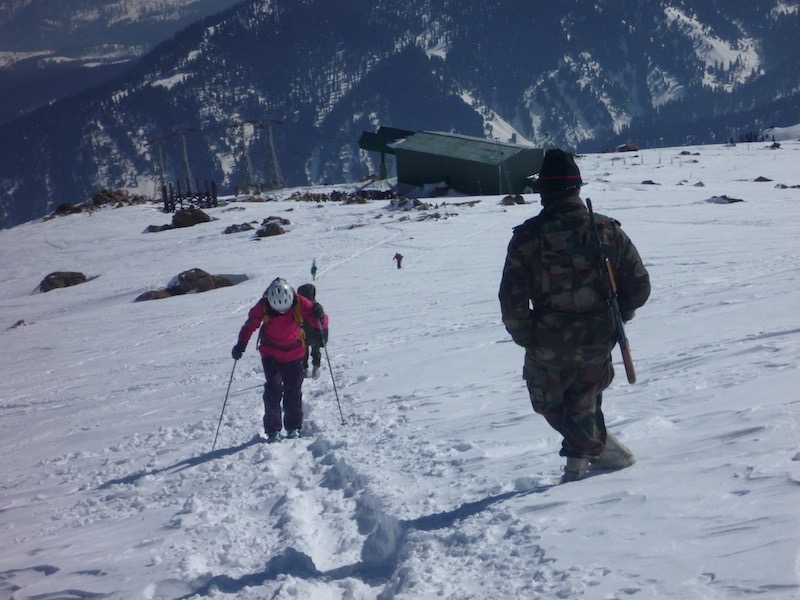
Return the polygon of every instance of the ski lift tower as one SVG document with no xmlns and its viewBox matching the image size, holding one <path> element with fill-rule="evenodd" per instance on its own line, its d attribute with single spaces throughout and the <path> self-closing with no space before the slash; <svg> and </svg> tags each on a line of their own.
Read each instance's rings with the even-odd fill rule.
<svg viewBox="0 0 800 600">
<path fill-rule="evenodd" d="M 197 129 L 188 127 L 175 132 L 175 135 L 181 136 L 183 168 L 184 174 L 187 185 L 187 193 L 192 195 L 192 182 L 193 178 L 191 172 L 188 160 L 188 156 L 186 142 L 186 134 L 197 131 Z"/>
<path fill-rule="evenodd" d="M 272 189 L 278 189 L 282 188 L 286 185 L 281 172 L 274 143 L 273 131 L 272 126 L 283 122 L 279 120 L 271 119 L 266 124 L 260 123 L 254 126 L 267 130 L 267 138 L 270 173 L 267 185 Z"/>
<path fill-rule="evenodd" d="M 155 145 L 157 152 L 157 161 L 158 171 L 159 189 L 162 190 L 166 187 L 165 176 L 165 172 L 162 147 L 162 143 L 172 136 L 168 136 L 157 139 L 149 140 L 145 145 L 148 146 Z"/>
<path fill-rule="evenodd" d="M 260 192 L 259 186 L 254 185 L 252 173 L 252 168 L 247 141 L 246 125 L 251 125 L 256 126 L 255 122 L 251 120 L 233 123 L 228 128 L 235 129 L 240 129 L 242 150 L 242 157 L 245 173 L 245 189 L 247 193 Z"/>
</svg>

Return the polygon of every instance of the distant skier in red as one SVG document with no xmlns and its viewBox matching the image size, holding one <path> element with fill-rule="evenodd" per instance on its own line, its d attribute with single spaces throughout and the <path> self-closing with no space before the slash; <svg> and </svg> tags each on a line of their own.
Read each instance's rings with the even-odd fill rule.
<svg viewBox="0 0 800 600">
<path fill-rule="evenodd" d="M 396 253 L 394 257 L 393 258 L 397 263 L 397 268 L 400 270 L 403 257 L 401 253 Z"/>
</svg>

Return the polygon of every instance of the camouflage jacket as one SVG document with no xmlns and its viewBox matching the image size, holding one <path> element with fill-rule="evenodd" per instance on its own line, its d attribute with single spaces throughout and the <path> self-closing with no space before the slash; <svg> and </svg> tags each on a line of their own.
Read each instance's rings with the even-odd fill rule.
<svg viewBox="0 0 800 600">
<path fill-rule="evenodd" d="M 588 208 L 578 196 L 574 195 L 546 207 L 535 217 L 516 227 L 508 247 L 499 293 L 503 323 L 515 342 L 526 348 L 529 355 L 542 362 L 575 363 L 606 359 L 616 342 L 610 308 L 606 298 L 596 250 L 591 236 Z M 611 263 L 617 284 L 618 302 L 624 321 L 632 318 L 635 310 L 646 302 L 650 292 L 649 276 L 634 245 L 615 220 L 595 213 L 595 220 L 606 255 Z"/>
</svg>

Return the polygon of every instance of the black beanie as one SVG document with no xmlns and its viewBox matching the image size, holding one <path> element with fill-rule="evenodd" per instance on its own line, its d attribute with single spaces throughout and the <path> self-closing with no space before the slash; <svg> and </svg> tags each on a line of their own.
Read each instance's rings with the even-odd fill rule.
<svg viewBox="0 0 800 600">
<path fill-rule="evenodd" d="M 315 301 L 316 290 L 314 285 L 310 283 L 306 283 L 298 287 L 297 293 L 312 301 Z"/>
<path fill-rule="evenodd" d="M 546 151 L 540 171 L 532 186 L 535 193 L 545 194 L 563 192 L 578 188 L 583 185 L 580 172 L 574 160 L 574 155 L 559 149 L 551 149 Z"/>
</svg>

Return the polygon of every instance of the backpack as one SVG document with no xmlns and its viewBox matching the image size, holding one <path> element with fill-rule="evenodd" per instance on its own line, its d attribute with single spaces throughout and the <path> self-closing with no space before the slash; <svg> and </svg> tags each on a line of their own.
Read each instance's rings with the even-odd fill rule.
<svg viewBox="0 0 800 600">
<path fill-rule="evenodd" d="M 531 243 L 528 250 L 531 260 L 532 277 L 539 287 L 531 291 L 536 318 L 533 333 L 536 342 L 529 349 L 537 359 L 544 361 L 580 362 L 607 357 L 615 343 L 611 320 L 595 249 L 592 243 L 587 211 L 549 211 L 529 220 L 521 226 L 521 232 Z M 604 229 L 601 237 L 605 239 L 614 227 L 610 220 L 597 214 L 598 222 Z"/>
<path fill-rule="evenodd" d="M 560 215 L 557 219 L 542 219 L 539 229 L 540 241 L 541 297 L 542 309 L 557 312 L 581 314 L 603 312 L 607 311 L 607 306 L 601 273 L 598 267 L 596 250 L 593 245 L 587 219 L 580 215 Z"/>
</svg>

